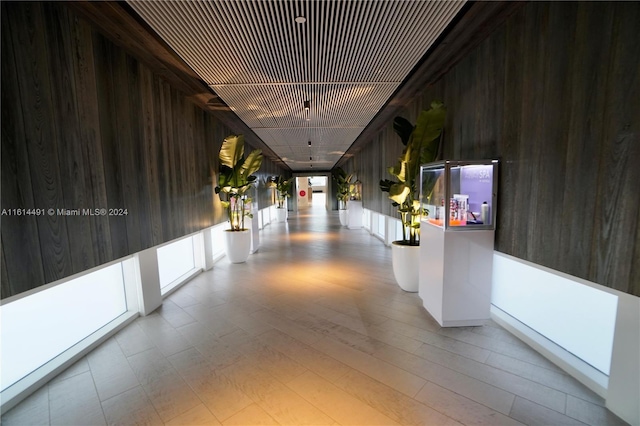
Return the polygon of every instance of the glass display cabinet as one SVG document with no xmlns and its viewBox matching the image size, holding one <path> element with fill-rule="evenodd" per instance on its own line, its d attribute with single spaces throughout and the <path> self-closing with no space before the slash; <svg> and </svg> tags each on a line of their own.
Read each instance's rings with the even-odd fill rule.
<svg viewBox="0 0 640 426">
<path fill-rule="evenodd" d="M 479 161 L 443 161 L 422 165 L 420 171 L 421 235 L 420 250 L 419 293 L 425 308 L 442 327 L 483 325 L 490 316 L 491 290 L 495 224 L 496 223 L 498 160 Z"/>
<path fill-rule="evenodd" d="M 422 208 L 422 221 L 444 229 L 457 230 L 495 229 L 495 209 L 497 193 L 497 159 L 486 161 L 444 161 L 422 165 L 420 173 L 420 200 Z"/>
<path fill-rule="evenodd" d="M 354 183 L 349 185 L 349 200 L 347 203 L 347 227 L 350 229 L 359 229 L 363 227 L 363 214 L 362 191 L 362 183 L 357 179 Z"/>
</svg>

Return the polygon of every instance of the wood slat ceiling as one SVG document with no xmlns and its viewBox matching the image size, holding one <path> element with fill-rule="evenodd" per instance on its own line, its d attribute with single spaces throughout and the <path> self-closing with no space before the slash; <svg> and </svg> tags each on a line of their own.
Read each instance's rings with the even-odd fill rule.
<svg viewBox="0 0 640 426">
<path fill-rule="evenodd" d="M 197 1 L 148 1 L 128 0 L 131 6 L 262 140 L 295 171 L 331 169 L 424 55 L 436 39 L 464 5 L 464 1 L 396 1 L 388 0 L 350 1 L 241 1 L 219 0 Z M 306 17 L 306 23 L 295 23 L 295 17 Z M 305 100 L 311 101 L 309 112 L 304 110 Z"/>
</svg>

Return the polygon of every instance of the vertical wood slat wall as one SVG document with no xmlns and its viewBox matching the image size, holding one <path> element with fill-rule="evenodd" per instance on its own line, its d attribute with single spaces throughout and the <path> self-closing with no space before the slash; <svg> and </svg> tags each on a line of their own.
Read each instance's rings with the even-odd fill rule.
<svg viewBox="0 0 640 426">
<path fill-rule="evenodd" d="M 156 76 L 143 64 L 93 30 L 91 26 L 65 7 L 54 2 L 2 2 L 2 152 L 2 209 L 33 208 L 49 209 L 104 208 L 127 208 L 127 216 L 1 216 L 2 258 L 2 298 L 8 297 L 219 223 L 225 219 L 217 197 L 213 191 L 216 183 L 217 155 L 223 138 L 234 132 L 211 115 L 187 101 L 183 95 Z M 284 172 L 266 158 L 258 177 L 262 182 L 269 176 Z M 259 206 L 266 207 L 270 202 L 269 192 L 260 187 Z"/>
<path fill-rule="evenodd" d="M 640 17 L 640 2 L 530 2 L 431 87 L 427 87 L 405 109 L 402 115 L 414 122 L 419 112 L 434 99 L 442 99 L 449 110 L 444 138 L 445 159 L 501 159 L 496 250 L 640 297 L 640 33 L 636 30 Z M 389 177 L 385 168 L 394 164 L 403 147 L 390 124 L 344 167 L 357 172 L 364 185 L 364 207 L 384 214 L 395 215 L 385 194 L 378 189 L 378 180 Z"/>
</svg>

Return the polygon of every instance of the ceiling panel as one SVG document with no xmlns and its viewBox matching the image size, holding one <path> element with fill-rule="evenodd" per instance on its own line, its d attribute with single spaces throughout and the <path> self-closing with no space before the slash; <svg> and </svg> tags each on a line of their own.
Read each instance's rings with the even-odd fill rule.
<svg viewBox="0 0 640 426">
<path fill-rule="evenodd" d="M 447 25 L 464 5 L 464 1 L 396 1 L 390 0 L 344 1 L 276 0 L 270 1 L 234 0 L 184 1 L 149 1 L 129 0 L 132 7 L 263 141 L 282 157 L 277 148 L 284 138 L 288 147 L 303 147 L 310 141 L 326 144 L 326 153 L 319 152 L 317 168 L 329 169 L 341 157 L 328 152 L 344 152 L 385 103 Z M 310 168 L 309 158 L 289 153 L 284 161 L 295 171 Z M 311 103 L 308 113 L 303 107 L 307 99 Z M 296 17 L 305 17 L 306 23 L 296 23 Z"/>
<path fill-rule="evenodd" d="M 305 127 L 310 121 L 317 127 L 365 127 L 371 119 L 371 111 L 378 111 L 392 94 L 397 85 L 388 83 L 326 84 L 272 84 L 211 86 L 215 91 L 228 105 L 232 105 L 236 114 L 252 128 Z M 310 104 L 309 112 L 305 111 L 304 103 L 307 99 Z"/>
</svg>

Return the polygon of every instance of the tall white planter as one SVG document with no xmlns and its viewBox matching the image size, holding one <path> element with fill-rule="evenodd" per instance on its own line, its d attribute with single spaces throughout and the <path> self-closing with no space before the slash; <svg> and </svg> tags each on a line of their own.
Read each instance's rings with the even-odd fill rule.
<svg viewBox="0 0 640 426">
<path fill-rule="evenodd" d="M 287 210 L 284 206 L 283 208 L 276 208 L 276 213 L 277 221 L 280 222 L 286 222 L 287 218 Z"/>
<path fill-rule="evenodd" d="M 233 231 L 227 230 L 224 232 L 225 240 L 225 250 L 227 257 L 231 263 L 245 263 L 249 256 L 251 248 L 251 231 L 248 229 L 240 231 Z"/>
<path fill-rule="evenodd" d="M 392 263 L 395 278 L 398 284 L 404 291 L 411 292 L 418 292 L 419 288 L 419 273 L 420 251 L 420 246 L 401 245 L 401 241 L 394 241 L 392 244 Z"/>
<path fill-rule="evenodd" d="M 362 201 L 356 201 L 352 200 L 348 202 L 347 215 L 348 213 L 347 225 L 349 229 L 357 229 L 362 228 L 363 224 L 363 210 Z"/>
<path fill-rule="evenodd" d="M 348 218 L 346 209 L 340 209 L 339 212 L 340 224 L 343 226 L 347 226 L 348 224 L 347 218 Z"/>
</svg>

